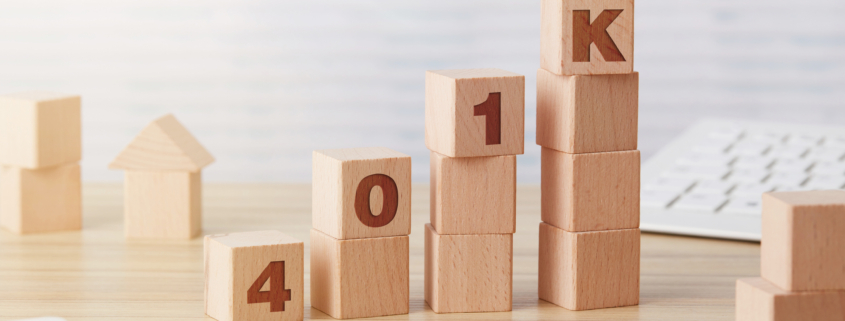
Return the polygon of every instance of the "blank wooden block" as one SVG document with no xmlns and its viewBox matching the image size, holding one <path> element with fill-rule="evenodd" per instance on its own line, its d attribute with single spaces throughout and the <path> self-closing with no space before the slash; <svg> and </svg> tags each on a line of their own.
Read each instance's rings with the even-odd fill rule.
<svg viewBox="0 0 845 321">
<path fill-rule="evenodd" d="M 0 164 L 31 169 L 35 169 L 75 163 L 81 160 L 81 100 L 80 96 L 45 92 L 24 92 L 0 96 Z"/>
<path fill-rule="evenodd" d="M 204 238 L 205 290 L 205 313 L 217 320 L 224 321 L 303 320 L 304 310 L 304 247 L 303 242 L 277 231 L 252 232 L 209 235 Z"/>
<path fill-rule="evenodd" d="M 125 175 L 124 188 L 125 232 L 127 238 L 165 238 L 188 239 L 198 236 L 202 229 L 202 220 L 201 173 L 173 171 L 144 171 L 126 170 Z"/>
<path fill-rule="evenodd" d="M 736 321 L 845 321 L 845 292 L 839 291 L 827 291 L 791 292 L 783 290 L 761 278 L 748 278 L 736 280 Z"/>
<path fill-rule="evenodd" d="M 560 75 L 632 73 L 633 69 L 634 55 L 634 0 L 543 0 L 541 4 L 541 68 Z"/>
<path fill-rule="evenodd" d="M 468 157 L 524 154 L 524 76 L 499 69 L 468 69 L 465 70 L 426 71 L 425 133 L 426 146 L 431 150 L 450 157 Z"/>
<path fill-rule="evenodd" d="M 311 260 L 310 279 L 311 303 L 313 307 L 337 319 L 343 319 L 405 314 L 409 313 L 409 236 L 401 236 L 345 240 L 339 240 L 312 228 L 310 253 Z"/>
<path fill-rule="evenodd" d="M 761 276 L 779 287 L 788 291 L 833 290 L 845 290 L 845 223 L 845 191 L 776 192 L 763 194 L 762 205 Z"/>
<path fill-rule="evenodd" d="M 636 228 L 639 226 L 640 152 L 636 151 L 578 154 L 565 153 L 542 147 L 541 156 L 541 215 L 543 221 L 562 229 L 573 232 L 608 230 Z"/>
<path fill-rule="evenodd" d="M 640 235 L 639 229 L 631 229 L 591 232 L 569 232 L 541 222 L 539 238 L 539 298 L 571 310 L 585 310 L 635 305 L 639 303 Z"/>
<path fill-rule="evenodd" d="M 607 75 L 584 75 L 562 76 L 540 69 L 537 75 L 537 145 L 569 153 L 590 153 L 633 150 L 637 150 L 638 114 L 638 73 Z"/>
<path fill-rule="evenodd" d="M 371 148 L 362 148 L 319 150 L 313 152 L 312 185 L 312 224 L 314 228 L 336 239 L 350 239 L 410 235 L 411 226 L 411 157 L 381 146 Z"/>
<path fill-rule="evenodd" d="M 0 166 L 0 225 L 9 231 L 20 234 L 25 233 L 45 232 L 82 229 L 81 181 L 80 167 L 77 163 L 34 170 L 8 166 Z"/>
<path fill-rule="evenodd" d="M 452 158 L 431 151 L 431 199 L 430 218 L 432 226 L 440 234 L 503 234 L 515 232 L 516 207 L 516 156 L 504 156 Z"/>
<path fill-rule="evenodd" d="M 214 161 L 213 157 L 199 142 L 171 113 L 155 120 L 144 128 L 139 135 L 135 137 L 113 161 L 109 166 L 110 169 L 139 170 L 154 171 L 152 170 L 198 172 Z"/>
<path fill-rule="evenodd" d="M 425 245 L 425 300 L 435 313 L 489 312 L 512 311 L 513 272 L 513 234 L 461 235 L 439 235 L 430 224 L 426 224 Z"/>
</svg>

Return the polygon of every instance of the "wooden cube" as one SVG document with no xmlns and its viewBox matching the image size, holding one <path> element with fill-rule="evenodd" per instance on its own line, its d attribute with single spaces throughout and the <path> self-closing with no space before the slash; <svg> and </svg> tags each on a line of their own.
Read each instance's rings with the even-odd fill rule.
<svg viewBox="0 0 845 321">
<path fill-rule="evenodd" d="M 632 73 L 633 69 L 634 55 L 634 0 L 542 0 L 541 7 L 541 68 L 560 75 Z"/>
<path fill-rule="evenodd" d="M 569 153 L 589 153 L 636 150 L 638 133 L 638 73 L 607 75 L 584 75 L 562 76 L 540 69 L 537 75 L 537 145 Z"/>
<path fill-rule="evenodd" d="M 426 146 L 431 150 L 450 157 L 468 157 L 524 154 L 524 95 L 525 79 L 522 75 L 498 69 L 469 69 L 467 70 L 443 70 L 426 72 L 425 133 Z"/>
<path fill-rule="evenodd" d="M 167 171 L 144 171 L 126 170 L 124 185 L 125 233 L 127 238 L 156 238 L 189 239 L 198 236 L 202 229 L 202 188 L 200 172 Z"/>
<path fill-rule="evenodd" d="M 411 228 L 411 160 L 410 156 L 385 148 L 362 148 L 319 150 L 313 152 L 312 224 L 314 228 L 336 239 L 349 239 L 409 235 Z"/>
<path fill-rule="evenodd" d="M 10 166 L 0 166 L 0 225 L 9 231 L 20 234 L 25 233 L 46 232 L 68 230 L 80 230 L 82 225 L 81 180 L 80 167 L 77 163 L 34 170 Z"/>
<path fill-rule="evenodd" d="M 570 310 L 585 310 L 635 305 L 639 303 L 640 239 L 640 229 L 631 229 L 589 232 L 569 232 L 541 222 L 539 238 L 539 298 Z"/>
<path fill-rule="evenodd" d="M 277 231 L 259 231 L 253 232 L 222 234 L 205 236 L 204 241 L 205 291 L 205 313 L 218 321 L 304 320 L 304 247 L 303 242 Z"/>
<path fill-rule="evenodd" d="M 36 169 L 75 163 L 81 160 L 81 100 L 79 96 L 44 92 L 24 92 L 0 96 L 0 164 L 31 169 Z"/>
<path fill-rule="evenodd" d="M 830 191 L 776 192 L 763 194 L 762 205 L 761 276 L 786 291 L 845 290 L 845 223 L 845 191 Z"/>
<path fill-rule="evenodd" d="M 311 303 L 313 307 L 337 319 L 361 318 L 401 314 L 407 314 L 409 310 L 409 236 L 400 236 L 345 240 L 339 240 L 312 228 L 311 233 L 311 262 L 310 279 Z"/>
<path fill-rule="evenodd" d="M 639 225 L 640 151 L 609 152 L 604 153 L 570 154 L 542 147 L 541 156 L 541 215 L 544 222 L 571 232 L 593 231 L 637 228 Z"/>
<path fill-rule="evenodd" d="M 489 312 L 512 311 L 513 274 L 513 234 L 458 235 L 439 235 L 430 224 L 426 224 L 425 245 L 425 300 L 435 313 Z"/>
<path fill-rule="evenodd" d="M 788 321 L 801 320 L 824 321 L 845 321 L 845 291 L 817 291 L 791 292 L 783 290 L 761 278 L 748 278 L 736 280 L 736 321 Z"/>
<path fill-rule="evenodd" d="M 433 227 L 439 234 L 502 234 L 515 232 L 516 208 L 516 156 L 501 156 L 454 158 L 431 152 L 431 197 L 430 220 Z"/>
</svg>

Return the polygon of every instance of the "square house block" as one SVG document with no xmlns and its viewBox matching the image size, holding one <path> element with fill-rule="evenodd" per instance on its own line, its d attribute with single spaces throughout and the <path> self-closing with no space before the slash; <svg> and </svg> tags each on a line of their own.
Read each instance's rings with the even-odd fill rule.
<svg viewBox="0 0 845 321">
<path fill-rule="evenodd" d="M 165 171 L 146 171 L 126 170 L 124 177 L 125 234 L 127 238 L 153 238 L 190 239 L 199 235 L 202 230 L 202 185 L 200 172 Z"/>
<path fill-rule="evenodd" d="M 312 223 L 314 228 L 336 239 L 349 239 L 409 235 L 411 228 L 411 160 L 410 156 L 383 147 L 323 150 L 313 151 Z"/>
<path fill-rule="evenodd" d="M 425 125 L 425 137 L 426 145 L 430 150 L 449 157 L 465 157 L 511 155 L 524 154 L 524 110 L 525 82 L 524 76 L 499 69 L 468 69 L 466 70 L 443 70 L 426 72 Z"/>
<path fill-rule="evenodd" d="M 537 75 L 537 144 L 544 147 L 568 153 L 588 153 L 636 150 L 638 133 L 638 73 L 606 75 L 584 75 L 562 76 L 540 69 Z"/>
<path fill-rule="evenodd" d="M 20 234 L 25 233 L 47 232 L 67 230 L 80 230 L 82 225 L 81 178 L 80 166 L 76 164 L 72 164 L 33 170 L 7 166 L 0 166 L 0 225 L 9 231 Z"/>
<path fill-rule="evenodd" d="M 304 246 L 303 242 L 277 231 L 250 232 L 223 234 L 206 236 L 204 241 L 205 289 L 205 313 L 215 319 L 222 321 L 272 321 L 303 320 L 304 314 Z"/>
<path fill-rule="evenodd" d="M 605 74 L 628 73 L 633 72 L 634 52 L 634 0 L 541 0 L 541 67 L 553 73 L 560 75 Z"/>
<path fill-rule="evenodd" d="M 409 313 L 409 236 L 401 236 L 343 240 L 339 240 L 312 228 L 311 233 L 311 279 L 311 306 L 337 319 L 361 318 L 403 314 Z"/>
<path fill-rule="evenodd" d="M 433 228 L 440 234 L 503 234 L 515 232 L 516 206 L 516 156 L 501 156 L 454 158 L 441 155 L 431 151 L 431 199 L 430 218 Z"/>
<path fill-rule="evenodd" d="M 493 312 L 512 311 L 513 271 L 513 234 L 458 235 L 439 235 L 430 224 L 426 224 L 425 245 L 425 300 L 435 313 Z"/>
<path fill-rule="evenodd" d="M 777 192 L 763 194 L 762 203 L 761 276 L 778 287 L 788 291 L 845 290 L 845 191 L 831 190 L 827 191 Z"/>
<path fill-rule="evenodd" d="M 38 169 L 81 161 L 81 100 L 80 96 L 45 92 L 24 92 L 0 96 L 0 164 L 21 167 L 29 169 Z"/>
<path fill-rule="evenodd" d="M 802 320 L 825 321 L 840 321 L 845 320 L 845 291 L 814 291 L 792 292 L 786 291 L 761 278 L 748 278 L 736 280 L 736 300 L 735 321 L 789 321 Z"/>
</svg>

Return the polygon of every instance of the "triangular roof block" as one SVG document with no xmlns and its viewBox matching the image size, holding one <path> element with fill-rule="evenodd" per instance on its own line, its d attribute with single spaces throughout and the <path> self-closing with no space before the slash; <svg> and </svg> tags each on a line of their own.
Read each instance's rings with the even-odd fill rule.
<svg viewBox="0 0 845 321">
<path fill-rule="evenodd" d="M 110 169 L 139 170 L 165 170 L 197 172 L 214 161 L 214 158 L 196 139 L 171 113 L 154 121 L 145 128 L 141 132 L 113 161 L 109 166 Z"/>
</svg>

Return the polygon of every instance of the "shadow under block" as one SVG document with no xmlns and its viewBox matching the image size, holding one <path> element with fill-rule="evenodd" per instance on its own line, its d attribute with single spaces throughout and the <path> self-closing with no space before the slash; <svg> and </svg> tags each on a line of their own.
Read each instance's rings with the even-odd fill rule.
<svg viewBox="0 0 845 321">
<path fill-rule="evenodd" d="M 0 96 L 0 164 L 31 169 L 36 169 L 75 163 L 81 160 L 81 100 L 80 96 L 43 92 L 24 92 Z"/>
<path fill-rule="evenodd" d="M 781 289 L 762 278 L 748 278 L 736 280 L 736 321 L 845 321 L 845 291 L 818 291 L 790 292 Z"/>
<path fill-rule="evenodd" d="M 304 247 L 303 242 L 277 231 L 250 232 L 223 234 L 206 236 L 204 241 L 205 291 L 205 313 L 215 319 L 225 321 L 303 320 L 304 312 Z"/>
<path fill-rule="evenodd" d="M 524 126 L 525 76 L 498 69 L 468 69 L 466 70 L 442 70 L 426 72 L 425 125 L 425 141 L 429 150 L 451 157 L 465 157 L 511 155 L 524 154 Z"/>
<path fill-rule="evenodd" d="M 425 285 L 424 290 L 425 300 L 435 313 L 493 312 L 512 311 L 513 271 L 513 234 L 458 235 L 439 235 L 430 224 L 426 224 L 425 241 Z"/>
<path fill-rule="evenodd" d="M 198 172 L 216 160 L 173 115 L 169 114 L 153 121 L 143 129 L 139 135 L 135 137 L 113 161 L 109 166 L 110 169 L 139 170 L 152 171 L 156 170 L 167 171 L 175 171 Z"/>
<path fill-rule="evenodd" d="M 403 314 L 409 313 L 409 236 L 400 236 L 345 240 L 339 240 L 312 228 L 310 253 L 311 263 L 310 276 L 311 306 L 337 319 L 359 318 Z"/>
<path fill-rule="evenodd" d="M 638 73 L 607 75 L 584 75 L 562 76 L 540 69 L 537 75 L 537 145 L 569 153 L 587 153 L 637 150 L 638 124 Z"/>
<path fill-rule="evenodd" d="M 126 238 L 153 238 L 188 239 L 198 236 L 202 229 L 202 218 L 201 173 L 174 171 L 144 171 L 126 170 L 124 186 L 125 230 Z"/>
<path fill-rule="evenodd" d="M 312 185 L 312 224 L 314 228 L 336 239 L 351 239 L 409 235 L 411 230 L 411 160 L 410 156 L 383 147 L 323 150 L 313 151 Z"/>
<path fill-rule="evenodd" d="M 545 223 L 540 223 L 539 246 L 539 298 L 570 310 L 585 310 L 635 305 L 639 303 L 640 239 L 640 229 L 631 229 L 589 232 L 568 232 Z"/>
<path fill-rule="evenodd" d="M 845 191 L 827 191 L 777 192 L 762 194 L 762 205 L 761 276 L 777 286 L 788 291 L 845 290 L 845 223 Z"/>
<path fill-rule="evenodd" d="M 516 206 L 516 155 L 500 156 L 457 158 L 447 157 L 431 151 L 431 197 L 430 220 L 433 227 L 439 234 L 515 234 Z"/>
<path fill-rule="evenodd" d="M 634 55 L 634 0 L 541 0 L 541 67 L 558 75 L 631 73 L 633 69 Z"/>
<path fill-rule="evenodd" d="M 20 234 L 25 233 L 45 232 L 81 229 L 82 223 L 81 186 L 81 178 L 80 167 L 77 163 L 33 170 L 9 166 L 0 166 L 0 225 L 9 231 Z"/>
<path fill-rule="evenodd" d="M 577 232 L 639 228 L 640 167 L 640 151 L 633 151 L 577 154 L 565 153 L 542 147 L 541 156 L 541 213 L 542 221 L 570 232 Z"/>
</svg>

